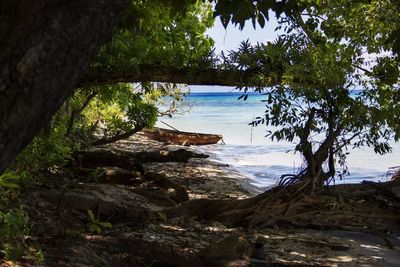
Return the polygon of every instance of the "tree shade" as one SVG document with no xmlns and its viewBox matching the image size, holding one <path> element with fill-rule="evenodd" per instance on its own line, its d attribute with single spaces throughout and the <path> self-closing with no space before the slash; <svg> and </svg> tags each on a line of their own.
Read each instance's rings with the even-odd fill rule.
<svg viewBox="0 0 400 267">
<path fill-rule="evenodd" d="M 20 1 L 3 1 L 0 6 L 2 18 L 0 33 L 2 39 L 0 61 L 1 71 L 0 145 L 2 153 L 0 157 L 0 173 L 6 168 L 19 152 L 46 123 L 76 86 L 83 85 L 152 80 L 209 84 L 240 85 L 246 90 L 251 86 L 256 86 L 257 90 L 280 84 L 284 87 L 295 87 L 296 92 L 303 96 L 310 90 L 322 85 L 329 92 L 337 83 L 328 80 L 343 79 L 351 71 L 357 79 L 358 71 L 363 71 L 376 86 L 364 98 L 384 103 L 387 125 L 397 129 L 393 109 L 395 102 L 387 103 L 385 99 L 396 99 L 398 75 L 398 61 L 394 56 L 398 52 L 397 45 L 398 18 L 395 11 L 398 6 L 391 1 L 352 2 L 334 1 L 234 1 L 226 0 L 216 1 L 214 16 L 219 17 L 226 26 L 230 21 L 242 27 L 247 19 L 255 25 L 265 26 L 272 9 L 293 45 L 303 43 L 311 57 L 320 54 L 316 69 L 312 64 L 302 66 L 296 59 L 284 57 L 284 53 L 277 53 L 289 43 L 285 41 L 279 45 L 267 43 L 266 49 L 256 49 L 254 55 L 246 51 L 231 54 L 230 59 L 219 66 L 215 65 L 213 57 L 204 57 L 210 44 L 197 34 L 204 30 L 193 26 L 189 37 L 181 36 L 182 28 L 158 28 L 147 11 L 152 10 L 165 21 L 173 21 L 180 13 L 191 12 L 192 7 L 205 1 L 145 1 L 84 2 L 70 3 L 59 1 L 50 3 L 43 1 L 27 4 Z M 155 49 L 159 40 L 161 49 L 136 57 L 132 65 L 123 63 L 115 65 L 117 61 L 124 60 L 120 53 L 127 47 L 124 41 L 141 40 L 149 33 L 158 35 L 153 40 Z M 361 53 L 365 47 L 371 52 L 392 50 L 394 55 L 380 58 L 371 70 L 363 69 Z M 186 50 L 163 50 L 170 43 L 165 37 L 179 39 Z M 321 71 L 332 63 L 335 56 L 339 58 L 340 71 L 329 77 L 323 74 L 333 74 L 332 70 Z M 365 22 L 356 10 L 363 10 L 369 14 L 367 21 L 371 26 L 367 32 L 362 31 Z M 101 44 L 111 36 L 111 41 L 101 49 L 96 62 L 95 57 Z M 383 10 L 388 11 L 394 19 L 384 19 Z M 203 11 L 205 25 L 210 22 L 207 11 Z M 190 17 L 180 20 L 190 29 Z M 94 62 L 90 71 L 83 76 L 90 62 Z M 164 54 L 168 55 L 160 62 L 154 60 Z M 132 51 L 137 54 L 141 51 L 137 45 Z M 118 24 L 117 19 L 124 9 L 124 14 Z M 169 7 L 168 14 L 159 6 Z M 112 29 L 116 24 L 118 29 L 111 35 Z M 211 82 L 204 79 L 211 73 Z M 198 47 L 201 52 L 194 53 Z M 175 58 L 176 53 L 182 58 Z M 181 51 L 191 52 L 186 54 Z"/>
<path fill-rule="evenodd" d="M 1 1 L 0 6 L 0 15 L 2 19 L 0 30 L 1 43 L 0 67 L 1 71 L 0 86 L 1 90 L 0 99 L 0 173 L 4 171 L 16 156 L 31 140 L 57 110 L 78 83 L 103 42 L 109 37 L 118 17 L 130 2 L 126 0 L 108 1 L 42 1 L 30 2 L 22 1 Z"/>
</svg>

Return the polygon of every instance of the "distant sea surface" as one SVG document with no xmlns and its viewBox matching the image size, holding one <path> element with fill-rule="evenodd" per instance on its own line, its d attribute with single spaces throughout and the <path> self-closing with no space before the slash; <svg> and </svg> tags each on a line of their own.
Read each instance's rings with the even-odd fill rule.
<svg viewBox="0 0 400 267">
<path fill-rule="evenodd" d="M 263 188 L 274 185 L 282 174 L 293 173 L 297 172 L 303 165 L 301 156 L 293 152 L 296 143 L 280 142 L 273 142 L 265 137 L 267 128 L 264 124 L 254 127 L 249 125 L 254 117 L 262 116 L 265 110 L 265 103 L 261 101 L 264 97 L 259 94 L 251 94 L 246 101 L 238 100 L 240 92 L 207 92 L 202 93 L 192 93 L 185 99 L 192 107 L 190 112 L 170 118 L 162 117 L 156 125 L 163 128 L 168 128 L 164 122 L 182 131 L 188 131 L 219 134 L 223 135 L 224 144 L 202 146 L 198 149 L 210 155 L 213 159 L 230 165 L 249 178 L 252 184 L 258 187 Z M 350 174 L 341 180 L 336 179 L 336 183 L 357 183 L 363 180 L 386 181 L 388 168 L 400 165 L 400 143 L 392 143 L 393 152 L 383 156 L 375 154 L 372 148 L 360 148 L 350 151 L 347 161 Z"/>
</svg>

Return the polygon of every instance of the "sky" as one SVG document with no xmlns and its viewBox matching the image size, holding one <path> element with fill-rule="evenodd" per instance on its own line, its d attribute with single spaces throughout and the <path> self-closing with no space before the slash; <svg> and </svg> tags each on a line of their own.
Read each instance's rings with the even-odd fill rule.
<svg viewBox="0 0 400 267">
<path fill-rule="evenodd" d="M 241 32 L 237 26 L 236 28 L 233 24 L 229 24 L 226 30 L 221 23 L 219 18 L 216 18 L 214 26 L 206 31 L 206 35 L 210 37 L 215 41 L 215 45 L 216 53 L 220 53 L 222 51 L 227 52 L 231 50 L 236 50 L 239 46 L 242 41 L 249 39 L 250 42 L 254 44 L 258 42 L 264 43 L 268 41 L 273 41 L 277 36 L 277 34 L 274 30 L 278 25 L 274 15 L 270 14 L 270 21 L 265 24 L 267 25 L 263 28 L 260 28 L 258 24 L 255 30 L 249 20 L 246 24 L 244 28 Z M 208 92 L 212 91 L 217 92 L 229 92 L 235 89 L 233 87 L 213 86 L 190 86 L 191 92 Z"/>
<path fill-rule="evenodd" d="M 244 28 L 241 32 L 238 27 L 231 24 L 225 29 L 221 23 L 219 18 L 216 18 L 214 26 L 206 31 L 206 35 L 210 36 L 215 42 L 216 52 L 224 51 L 235 50 L 239 47 L 240 42 L 247 39 L 252 43 L 262 42 L 263 43 L 274 40 L 277 36 L 277 34 L 274 30 L 278 25 L 276 20 L 271 13 L 270 19 L 271 18 L 264 28 L 260 28 L 258 24 L 255 30 L 249 20 L 246 24 Z"/>
</svg>

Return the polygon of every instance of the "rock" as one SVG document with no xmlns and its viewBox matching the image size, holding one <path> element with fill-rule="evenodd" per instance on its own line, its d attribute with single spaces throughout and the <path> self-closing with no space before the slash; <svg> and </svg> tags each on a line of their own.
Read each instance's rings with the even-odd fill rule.
<svg viewBox="0 0 400 267">
<path fill-rule="evenodd" d="M 176 183 L 171 181 L 167 178 L 160 178 L 149 182 L 143 187 L 132 189 L 137 193 L 143 196 L 151 202 L 159 206 L 164 207 L 172 207 L 178 204 L 189 200 L 189 195 L 184 187 Z"/>
<path fill-rule="evenodd" d="M 251 256 L 251 258 L 259 260 L 265 260 L 267 257 L 267 245 L 266 241 L 261 238 L 257 238 L 256 242 L 254 244 Z"/>
<path fill-rule="evenodd" d="M 120 219 L 127 219 L 131 222 L 141 224 L 146 222 L 155 217 L 154 211 L 155 207 L 149 203 L 147 199 L 140 195 L 116 185 L 98 184 L 82 184 L 70 189 L 69 189 L 64 193 L 54 190 L 41 190 L 38 197 L 43 198 L 52 203 L 54 203 L 54 207 L 61 209 L 72 209 L 85 212 L 89 209 L 93 210 L 101 218 L 107 220 L 111 217 L 114 221 Z"/>
<path fill-rule="evenodd" d="M 240 260 L 231 260 L 226 262 L 222 264 L 222 266 L 227 267 L 249 267 L 250 265 L 249 261 L 247 260 L 242 260 L 238 259 Z"/>
<path fill-rule="evenodd" d="M 69 169 L 73 172 L 74 178 L 77 178 L 82 181 L 104 183 L 112 184 L 131 185 L 137 185 L 144 181 L 142 181 L 140 172 L 135 170 L 131 171 L 116 167 L 99 167 L 94 169 L 90 168 L 78 167 L 73 167 Z"/>
<path fill-rule="evenodd" d="M 114 168 L 110 167 L 108 168 L 101 168 L 104 170 L 104 174 L 102 177 L 102 182 L 110 184 L 131 185 L 137 185 L 144 181 L 141 178 L 141 173 L 138 171 L 130 171 L 115 167 Z"/>
<path fill-rule="evenodd" d="M 132 190 L 136 193 L 139 194 L 145 198 L 150 202 L 153 203 L 158 206 L 163 207 L 173 207 L 177 205 L 177 203 L 173 200 L 167 196 L 166 191 L 165 189 L 159 188 L 144 187 L 142 188 L 136 188 Z"/>
<path fill-rule="evenodd" d="M 166 195 L 177 203 L 181 203 L 189 200 L 189 197 L 187 192 L 185 188 L 182 186 L 166 178 L 161 178 L 155 180 L 150 183 L 150 185 L 157 186 L 162 188 L 166 190 Z"/>
<path fill-rule="evenodd" d="M 246 260 L 250 258 L 251 252 L 251 243 L 242 235 L 234 234 L 221 239 L 205 248 L 202 252 L 203 257 L 208 259 L 212 261 L 228 261 L 242 259 Z"/>
</svg>

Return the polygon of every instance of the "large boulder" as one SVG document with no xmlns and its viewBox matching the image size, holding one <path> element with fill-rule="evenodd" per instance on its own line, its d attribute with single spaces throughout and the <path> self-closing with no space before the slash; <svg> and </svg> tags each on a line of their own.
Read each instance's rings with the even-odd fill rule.
<svg viewBox="0 0 400 267">
<path fill-rule="evenodd" d="M 146 198 L 127 189 L 122 186 L 102 184 L 80 184 L 62 192 L 55 190 L 42 190 L 37 192 L 38 196 L 37 197 L 54 204 L 55 208 L 76 210 L 84 212 L 90 209 L 101 218 L 113 218 L 113 220 L 126 219 L 133 223 L 143 223 L 155 217 L 154 212 L 158 207 L 151 204 Z"/>
</svg>

